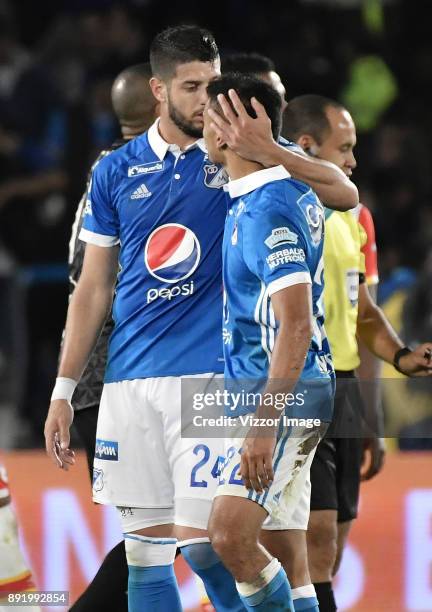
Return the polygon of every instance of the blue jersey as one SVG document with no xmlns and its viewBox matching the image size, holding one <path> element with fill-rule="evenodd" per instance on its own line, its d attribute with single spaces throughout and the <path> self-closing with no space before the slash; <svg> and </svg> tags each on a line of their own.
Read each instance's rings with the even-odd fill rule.
<svg viewBox="0 0 432 612">
<path fill-rule="evenodd" d="M 210 372 L 223 373 L 223 351 L 221 339 L 222 317 L 222 242 L 228 199 L 222 188 L 228 178 L 224 170 L 209 161 L 202 139 L 184 151 L 173 145 L 169 145 L 159 136 L 157 121 L 147 133 L 133 140 L 99 162 L 93 174 L 80 238 L 86 242 L 108 247 L 120 244 L 120 269 L 113 308 L 114 328 L 110 341 L 105 382 L 160 376 L 177 376 Z M 297 146 L 282 140 L 284 146 L 300 151 Z"/>
<path fill-rule="evenodd" d="M 278 330 L 278 326 L 271 303 L 271 297 L 275 292 L 299 283 L 309 283 L 312 287 L 313 317 L 313 335 L 300 381 L 323 382 L 326 396 L 330 398 L 332 394 L 332 368 L 329 346 L 323 325 L 322 297 L 323 289 L 323 254 L 324 210 L 315 193 L 306 184 L 292 179 L 282 166 L 256 172 L 228 184 L 232 203 L 226 220 L 223 247 L 223 275 L 225 294 L 223 334 L 226 378 L 252 382 L 266 379 Z M 324 420 L 331 420 L 332 401 L 305 402 L 297 416 L 318 416 Z"/>
<path fill-rule="evenodd" d="M 89 243 L 109 247 L 120 243 L 120 269 L 113 307 L 114 328 L 110 341 L 105 382 L 151 377 L 184 375 L 223 371 L 223 355 L 221 338 L 222 310 L 221 246 L 228 199 L 222 188 L 228 179 L 224 170 L 209 161 L 201 141 L 184 151 L 162 140 L 155 123 L 148 132 L 130 142 L 100 161 L 93 173 L 86 213 L 79 238 Z"/>
</svg>

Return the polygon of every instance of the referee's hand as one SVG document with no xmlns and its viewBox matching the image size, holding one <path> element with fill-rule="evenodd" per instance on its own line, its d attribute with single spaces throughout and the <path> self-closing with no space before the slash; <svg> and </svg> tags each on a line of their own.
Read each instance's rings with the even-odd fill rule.
<svg viewBox="0 0 432 612">
<path fill-rule="evenodd" d="M 364 439 L 363 446 L 363 459 L 361 469 L 361 481 L 367 481 L 375 477 L 383 469 L 385 458 L 385 447 L 383 439 L 375 436 L 373 436 Z"/>
<path fill-rule="evenodd" d="M 44 429 L 46 452 L 51 459 L 59 468 L 67 470 L 75 463 L 74 452 L 69 449 L 70 439 L 70 429 L 73 419 L 73 409 L 71 405 L 67 400 L 62 399 L 58 399 L 51 402 Z"/>
<path fill-rule="evenodd" d="M 400 372 L 408 376 L 415 377 L 432 376 L 432 342 L 427 342 L 418 346 L 411 352 L 400 358 L 399 363 Z"/>
</svg>

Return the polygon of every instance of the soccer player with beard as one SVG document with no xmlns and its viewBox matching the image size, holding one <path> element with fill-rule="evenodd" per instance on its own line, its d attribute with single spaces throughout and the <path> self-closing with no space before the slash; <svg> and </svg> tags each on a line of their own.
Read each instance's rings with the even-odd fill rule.
<svg viewBox="0 0 432 612">
<path fill-rule="evenodd" d="M 143 63 L 126 68 L 115 78 L 111 92 L 113 108 L 120 125 L 122 137 L 114 142 L 109 149 L 102 151 L 92 166 L 92 171 L 102 159 L 148 129 L 158 115 L 158 104 L 151 91 L 149 81 L 152 75 L 150 63 Z M 72 397 L 72 404 L 74 411 L 74 425 L 84 445 L 92 480 L 98 414 L 108 350 L 108 341 L 114 325 L 110 314 L 106 321 L 87 365 Z M 123 540 L 107 554 L 98 572 L 89 586 L 71 608 L 71 612 L 83 612 L 102 608 L 107 612 L 111 611 L 116 612 L 127 611 L 127 590 L 128 570 Z M 69 276 L 71 297 L 81 274 L 86 244 L 78 238 L 85 214 L 90 186 L 90 174 L 85 191 L 78 206 L 69 246 Z"/>
<path fill-rule="evenodd" d="M 227 200 L 222 188 L 227 179 L 223 169 L 209 162 L 201 138 L 208 83 L 219 75 L 219 56 L 212 34 L 195 26 L 181 26 L 160 32 L 151 44 L 152 90 L 160 105 L 160 118 L 149 130 L 100 161 L 93 172 L 88 204 L 80 236 L 87 244 L 82 273 L 69 307 L 63 352 L 45 428 L 46 448 L 54 462 L 57 456 L 64 467 L 75 462 L 69 448 L 69 428 L 73 417 L 69 402 L 108 312 L 115 287 L 114 318 L 98 424 L 93 483 L 94 501 L 118 506 L 125 536 L 129 573 L 129 610 L 180 610 L 180 603 L 173 565 L 178 539 L 181 543 L 183 556 L 202 579 L 217 610 L 242 609 L 233 580 L 209 544 L 206 528 L 217 476 L 213 468 L 222 452 L 220 439 L 187 439 L 180 436 L 182 379 L 194 377 L 203 388 L 223 371 L 221 332 L 221 245 Z M 252 135 L 245 132 L 243 144 L 257 157 L 281 160 L 293 174 L 309 182 L 336 207 L 351 208 L 357 203 L 357 190 L 335 166 L 313 160 L 274 142 L 264 114 Z M 253 143 L 256 133 L 260 136 L 259 147 Z"/>
</svg>

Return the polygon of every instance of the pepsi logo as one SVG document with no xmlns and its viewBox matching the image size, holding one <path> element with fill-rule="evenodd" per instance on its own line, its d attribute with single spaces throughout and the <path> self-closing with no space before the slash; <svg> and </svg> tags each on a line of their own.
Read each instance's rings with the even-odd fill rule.
<svg viewBox="0 0 432 612">
<path fill-rule="evenodd" d="M 201 253 L 200 244 L 194 232 L 181 224 L 171 223 L 160 226 L 152 232 L 147 241 L 144 254 L 146 265 L 151 275 L 161 281 L 169 283 L 173 283 L 181 281 L 191 276 L 196 269 L 199 263 Z"/>
</svg>

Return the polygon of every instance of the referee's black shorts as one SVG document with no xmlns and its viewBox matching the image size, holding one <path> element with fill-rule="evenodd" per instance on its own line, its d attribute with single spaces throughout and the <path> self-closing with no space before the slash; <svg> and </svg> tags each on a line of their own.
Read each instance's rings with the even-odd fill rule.
<svg viewBox="0 0 432 612">
<path fill-rule="evenodd" d="M 363 421 L 364 409 L 358 381 L 353 371 L 348 372 L 336 371 L 337 380 L 333 420 L 329 427 L 325 436 L 318 446 L 311 468 L 311 511 L 324 510 L 338 510 L 338 522 L 344 522 L 352 520 L 357 517 L 360 482 L 360 472 L 363 455 Z"/>
</svg>

